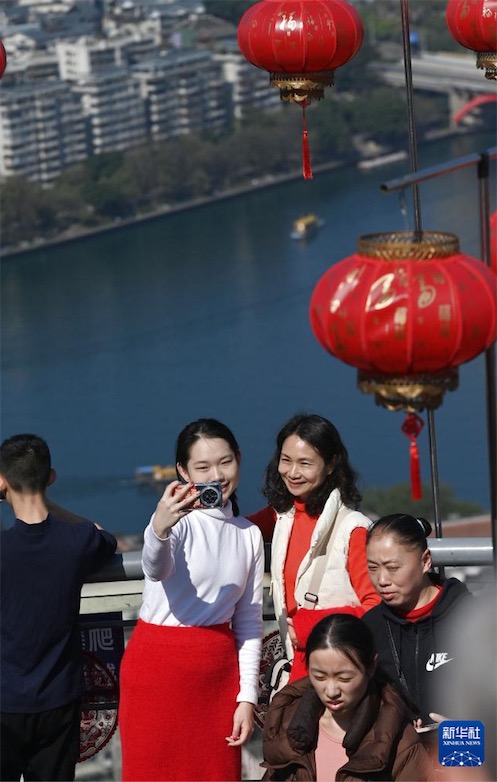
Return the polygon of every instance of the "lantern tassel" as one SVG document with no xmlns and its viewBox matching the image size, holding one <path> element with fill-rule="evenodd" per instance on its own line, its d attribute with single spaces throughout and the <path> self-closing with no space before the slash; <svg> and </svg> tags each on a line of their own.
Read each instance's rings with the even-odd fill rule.
<svg viewBox="0 0 497 782">
<path fill-rule="evenodd" d="M 303 168 L 303 179 L 312 179 L 313 177 L 308 139 L 308 135 L 306 121 L 305 108 L 305 104 L 303 107 L 303 131 L 302 146 Z"/>
<path fill-rule="evenodd" d="M 419 452 L 417 442 L 417 438 L 424 425 L 423 421 L 419 416 L 414 413 L 409 413 L 402 425 L 402 431 L 409 437 L 410 443 L 410 465 L 411 495 L 413 500 L 418 500 L 422 498 L 422 488 L 420 470 Z"/>
<path fill-rule="evenodd" d="M 419 452 L 416 440 L 412 438 L 410 445 L 410 467 L 411 489 L 411 495 L 413 500 L 420 500 L 422 497 L 422 492 L 420 470 Z"/>
</svg>

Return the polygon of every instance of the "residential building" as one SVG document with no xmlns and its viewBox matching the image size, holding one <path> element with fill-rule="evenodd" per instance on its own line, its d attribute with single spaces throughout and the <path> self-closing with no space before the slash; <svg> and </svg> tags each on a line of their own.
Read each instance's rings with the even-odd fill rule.
<svg viewBox="0 0 497 782">
<path fill-rule="evenodd" d="M 68 85 L 61 82 L 47 82 L 43 84 L 27 85 L 4 90 L 0 94 L 0 175 L 6 177 L 17 175 L 48 185 L 66 168 L 85 159 L 88 154 L 85 124 L 79 99 L 71 91 Z"/>
<path fill-rule="evenodd" d="M 233 113 L 236 119 L 243 119 L 248 110 L 255 109 L 264 111 L 279 110 L 282 106 L 278 88 L 270 88 L 269 77 L 267 72 L 251 64 L 241 55 L 235 38 L 224 41 L 216 47 L 215 59 L 222 64 L 223 72 L 223 79 L 232 86 Z"/>
<path fill-rule="evenodd" d="M 88 123 L 91 153 L 96 154 L 117 150 L 124 150 L 144 143 L 147 139 L 145 105 L 140 93 L 139 85 L 125 68 L 116 67 L 93 74 L 87 78 L 73 84 L 73 92 L 80 96 L 83 114 Z"/>
<path fill-rule="evenodd" d="M 204 131 L 221 132 L 229 126 L 232 117 L 231 90 L 224 79 L 221 66 L 210 52 L 199 50 L 173 50 L 154 60 L 140 63 L 132 68 L 132 74 L 140 88 L 140 93 L 146 103 L 149 135 L 156 141 Z"/>
</svg>

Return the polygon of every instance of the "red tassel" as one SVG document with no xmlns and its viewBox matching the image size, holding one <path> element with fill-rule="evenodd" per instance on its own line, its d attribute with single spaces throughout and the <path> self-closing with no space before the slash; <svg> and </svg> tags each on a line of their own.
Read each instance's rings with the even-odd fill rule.
<svg viewBox="0 0 497 782">
<path fill-rule="evenodd" d="M 422 492 L 420 470 L 419 453 L 417 443 L 415 439 L 412 439 L 410 445 L 410 466 L 411 488 L 411 495 L 413 500 L 418 500 L 422 498 Z"/>
<path fill-rule="evenodd" d="M 402 425 L 402 430 L 410 440 L 410 467 L 411 489 L 411 495 L 413 500 L 418 500 L 422 498 L 422 490 L 420 470 L 420 464 L 418 447 L 416 439 L 424 426 L 424 422 L 419 416 L 414 413 L 409 413 Z"/>
<path fill-rule="evenodd" d="M 303 179 L 312 179 L 313 177 L 308 139 L 308 135 L 306 123 L 305 109 L 305 105 L 303 105 L 303 133 L 302 144 L 303 166 Z"/>
</svg>

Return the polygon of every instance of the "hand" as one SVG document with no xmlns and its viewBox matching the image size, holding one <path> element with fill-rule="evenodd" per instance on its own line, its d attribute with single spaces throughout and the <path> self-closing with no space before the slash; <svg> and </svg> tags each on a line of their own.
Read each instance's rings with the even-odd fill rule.
<svg viewBox="0 0 497 782">
<path fill-rule="evenodd" d="M 152 526 L 157 536 L 162 539 L 166 537 L 169 530 L 184 516 L 191 511 L 192 503 L 200 496 L 200 492 L 192 490 L 194 484 L 190 482 L 184 485 L 178 481 L 172 481 L 166 488 L 158 504 L 155 512 Z"/>
<path fill-rule="evenodd" d="M 294 625 L 293 619 L 287 617 L 288 634 L 291 642 L 294 649 L 298 649 L 299 645 L 298 638 L 295 630 Z"/>
<path fill-rule="evenodd" d="M 434 724 L 435 722 L 439 724 L 450 719 L 451 718 L 442 715 L 438 713 L 430 712 L 429 715 L 432 720 L 433 720 Z"/>
<path fill-rule="evenodd" d="M 229 746 L 241 746 L 251 737 L 254 729 L 254 708 L 253 704 L 246 702 L 240 702 L 234 713 L 233 720 L 233 727 L 231 736 L 225 738 Z"/>
</svg>

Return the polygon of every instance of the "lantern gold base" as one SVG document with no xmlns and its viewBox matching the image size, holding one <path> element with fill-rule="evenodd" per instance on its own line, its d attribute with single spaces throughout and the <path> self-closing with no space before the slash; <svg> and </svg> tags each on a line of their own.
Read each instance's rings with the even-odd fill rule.
<svg viewBox="0 0 497 782">
<path fill-rule="evenodd" d="M 485 70 L 485 78 L 491 80 L 497 80 L 497 52 L 488 51 L 490 52 L 478 52 L 477 58 L 476 67 Z"/>
<path fill-rule="evenodd" d="M 298 73 L 270 73 L 270 86 L 279 88 L 281 100 L 307 106 L 314 101 L 318 101 L 324 98 L 324 87 L 334 85 L 334 71 L 325 71 L 323 72 L 314 72 L 310 74 Z"/>
<path fill-rule="evenodd" d="M 442 403 L 445 392 L 457 389 L 459 381 L 459 375 L 457 367 L 439 372 L 393 376 L 362 371 L 358 372 L 358 388 L 364 393 L 374 393 L 376 403 L 388 410 L 393 411 L 420 412 L 425 409 L 433 410 L 439 407 Z"/>
</svg>

